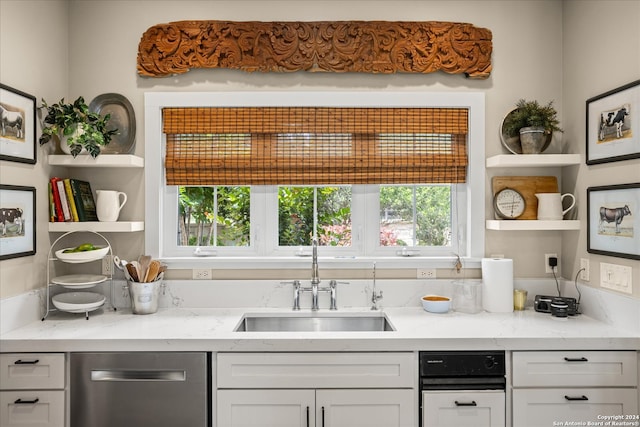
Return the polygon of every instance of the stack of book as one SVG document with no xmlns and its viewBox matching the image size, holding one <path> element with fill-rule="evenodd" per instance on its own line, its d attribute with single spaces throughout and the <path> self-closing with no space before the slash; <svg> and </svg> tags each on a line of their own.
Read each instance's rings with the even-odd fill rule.
<svg viewBox="0 0 640 427">
<path fill-rule="evenodd" d="M 49 183 L 49 192 L 50 222 L 75 222 L 98 221 L 94 196 L 89 182 L 73 179 L 64 179 L 53 177 Z"/>
</svg>

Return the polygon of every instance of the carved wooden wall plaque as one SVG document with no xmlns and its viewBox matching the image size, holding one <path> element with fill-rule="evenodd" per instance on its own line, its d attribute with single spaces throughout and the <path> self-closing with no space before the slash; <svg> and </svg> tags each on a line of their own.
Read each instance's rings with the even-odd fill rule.
<svg viewBox="0 0 640 427">
<path fill-rule="evenodd" d="M 344 21 L 330 22 L 239 22 L 206 20 L 202 21 L 181 21 L 153 26 L 144 33 L 139 44 L 137 64 L 138 73 L 143 76 L 160 77 L 188 72 L 191 68 L 223 68 L 267 72 L 292 72 L 301 70 L 314 72 L 425 73 L 440 71 L 480 79 L 488 78 L 491 72 L 492 34 L 490 30 L 465 23 L 437 22 Z"/>
</svg>

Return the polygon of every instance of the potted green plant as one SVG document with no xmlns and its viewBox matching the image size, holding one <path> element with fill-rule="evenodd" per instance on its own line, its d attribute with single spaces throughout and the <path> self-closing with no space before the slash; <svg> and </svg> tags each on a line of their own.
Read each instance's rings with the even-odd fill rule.
<svg viewBox="0 0 640 427">
<path fill-rule="evenodd" d="M 557 112 L 553 105 L 553 100 L 546 105 L 542 105 L 537 101 L 528 101 L 524 99 L 520 99 L 516 105 L 517 108 L 509 113 L 505 118 L 503 125 L 503 133 L 508 137 L 515 137 L 519 136 L 522 147 L 522 152 L 526 154 L 536 154 L 541 152 L 547 138 L 555 131 L 564 132 L 559 126 L 559 121 L 557 117 Z"/>
<path fill-rule="evenodd" d="M 49 105 L 42 99 L 42 108 L 46 109 L 47 114 L 44 118 L 42 134 L 39 139 L 40 146 L 46 144 L 55 136 L 59 137 L 61 149 L 76 157 L 84 149 L 94 158 L 100 154 L 101 147 L 108 145 L 113 136 L 117 134 L 118 129 L 107 129 L 107 124 L 110 119 L 110 114 L 103 116 L 90 111 L 82 96 L 80 96 L 72 103 L 65 103 L 63 98 L 57 103 Z"/>
</svg>

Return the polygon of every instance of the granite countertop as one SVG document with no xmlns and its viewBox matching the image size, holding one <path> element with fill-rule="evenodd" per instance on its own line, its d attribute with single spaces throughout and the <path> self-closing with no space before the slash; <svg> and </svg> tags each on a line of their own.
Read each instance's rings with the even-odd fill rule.
<svg viewBox="0 0 640 427">
<path fill-rule="evenodd" d="M 418 307 L 382 309 L 397 331 L 390 332 L 233 332 L 244 313 L 279 313 L 291 315 L 291 309 L 240 308 L 236 309 L 195 309 L 179 308 L 161 309 L 152 315 L 133 315 L 130 310 L 100 310 L 90 314 L 89 321 L 82 316 L 57 312 L 44 321 L 37 321 L 0 336 L 0 352 L 27 352 L 134 351 L 397 351 L 494 349 L 517 350 L 640 350 L 640 336 L 583 315 L 562 319 L 528 309 L 524 311 L 504 314 L 488 313 L 469 314 L 453 312 L 442 314 L 428 313 Z M 336 312 L 320 311 L 318 315 L 353 315 L 374 313 L 367 308 L 357 309 L 342 309 Z M 301 311 L 300 315 L 310 315 L 310 312 Z"/>
</svg>

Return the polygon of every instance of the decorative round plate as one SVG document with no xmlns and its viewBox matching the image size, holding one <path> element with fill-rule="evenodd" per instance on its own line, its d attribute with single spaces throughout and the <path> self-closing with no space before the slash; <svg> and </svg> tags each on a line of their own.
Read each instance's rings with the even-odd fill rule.
<svg viewBox="0 0 640 427">
<path fill-rule="evenodd" d="M 95 310 L 102 306 L 107 298 L 104 295 L 90 292 L 69 292 L 56 295 L 52 298 L 53 305 L 59 310 L 74 313 L 83 313 Z"/>
<path fill-rule="evenodd" d="M 104 247 L 99 247 L 96 249 L 90 251 L 76 252 L 70 252 L 66 253 L 63 251 L 74 248 L 69 248 L 61 249 L 55 252 L 56 258 L 64 262 L 71 263 L 84 263 L 93 261 L 101 259 L 109 252 L 109 246 Z"/>
<path fill-rule="evenodd" d="M 118 128 L 118 134 L 113 136 L 110 143 L 101 149 L 101 154 L 128 154 L 132 152 L 135 145 L 136 127 L 135 113 L 131 104 L 127 98 L 122 95 L 115 93 L 105 93 L 98 96 L 92 100 L 89 106 L 90 111 L 97 113 L 104 117 L 107 113 L 111 115 L 108 125 L 108 130 Z"/>
<path fill-rule="evenodd" d="M 523 154 L 520 140 L 519 136 L 508 136 L 504 131 L 504 124 L 508 116 L 512 114 L 519 109 L 515 108 L 505 115 L 500 125 L 499 132 L 501 141 L 504 147 L 508 149 L 511 153 L 516 154 Z M 543 152 L 547 149 L 550 144 L 552 140 L 552 134 L 548 134 L 545 143 L 540 151 Z"/>
<path fill-rule="evenodd" d="M 107 277 L 103 275 L 87 274 L 73 274 L 71 275 L 59 276 L 52 279 L 51 283 L 59 285 L 67 288 L 82 289 L 92 287 L 107 280 Z"/>
</svg>

